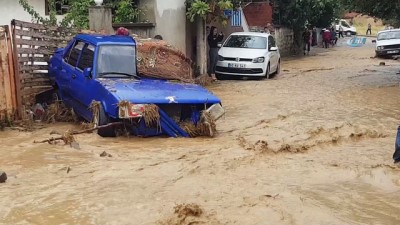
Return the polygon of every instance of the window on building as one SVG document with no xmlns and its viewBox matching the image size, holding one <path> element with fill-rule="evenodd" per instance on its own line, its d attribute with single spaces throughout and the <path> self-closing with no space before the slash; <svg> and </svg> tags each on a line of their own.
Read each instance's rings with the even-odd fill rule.
<svg viewBox="0 0 400 225">
<path fill-rule="evenodd" d="M 54 0 L 55 2 L 55 6 L 56 14 L 59 15 L 63 15 L 67 13 L 69 9 L 69 0 Z M 49 0 L 45 0 L 45 15 L 49 15 L 50 13 L 50 7 Z"/>
</svg>

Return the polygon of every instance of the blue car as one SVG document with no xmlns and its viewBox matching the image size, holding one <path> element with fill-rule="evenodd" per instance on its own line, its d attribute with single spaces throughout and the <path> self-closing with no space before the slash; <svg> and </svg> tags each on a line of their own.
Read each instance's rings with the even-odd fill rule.
<svg viewBox="0 0 400 225">
<path fill-rule="evenodd" d="M 79 34 L 64 48 L 57 49 L 49 64 L 49 75 L 60 99 L 78 115 L 88 121 L 93 121 L 93 113 L 89 108 L 93 101 L 100 102 L 99 115 L 95 123 L 100 126 L 113 122 L 122 122 L 129 125 L 130 131 L 136 135 L 149 136 L 165 134 L 175 137 L 181 136 L 185 137 L 190 136 L 180 128 L 178 124 L 183 121 L 190 121 L 195 124 L 199 122 L 201 112 L 216 104 L 220 106 L 220 99 L 201 86 L 190 84 L 176 83 L 165 80 L 145 78 L 138 73 L 137 66 L 137 51 L 135 39 L 128 36 L 111 36 Z M 142 118 L 144 107 L 148 104 L 157 105 L 161 117 L 159 127 L 147 127 Z M 115 136 L 115 129 L 111 127 L 98 130 L 99 135 L 104 137 Z"/>
</svg>

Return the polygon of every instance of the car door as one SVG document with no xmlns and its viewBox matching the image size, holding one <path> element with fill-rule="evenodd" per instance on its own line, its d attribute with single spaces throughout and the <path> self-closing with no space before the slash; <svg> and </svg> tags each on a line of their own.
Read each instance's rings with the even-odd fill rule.
<svg viewBox="0 0 400 225">
<path fill-rule="evenodd" d="M 278 51 L 271 51 L 272 46 L 273 47 L 276 47 L 276 43 L 274 38 L 272 37 L 274 36 L 268 36 L 268 50 L 270 58 L 270 72 L 272 72 L 276 71 L 277 65 L 278 65 L 279 57 Z"/>
<path fill-rule="evenodd" d="M 62 60 L 61 65 L 54 69 L 56 69 L 58 74 L 57 78 L 57 82 L 60 96 L 62 99 L 68 101 L 65 99 L 69 98 L 69 94 L 70 82 L 71 74 L 66 71 L 69 71 L 67 64 L 68 64 L 68 60 L 72 50 L 75 45 L 75 40 L 74 40 L 70 42 L 66 48 L 64 55 L 62 56 Z"/>
<path fill-rule="evenodd" d="M 74 110 L 77 106 L 77 103 L 72 96 L 75 90 L 73 89 L 71 85 L 71 81 L 76 77 L 76 66 L 80 55 L 82 50 L 85 45 L 86 44 L 82 41 L 77 40 L 73 45 L 70 50 L 65 56 L 63 60 L 62 67 L 63 73 L 65 73 L 65 79 L 67 80 L 66 85 L 63 85 L 63 89 L 62 96 L 64 102 L 69 106 L 74 108 Z"/>
<path fill-rule="evenodd" d="M 84 70 L 88 68 L 93 68 L 94 56 L 95 50 L 95 46 L 89 44 L 85 44 L 81 52 L 71 80 L 71 91 L 72 89 L 71 95 L 74 100 L 76 104 L 76 109 L 77 113 L 87 119 L 91 117 L 91 113 L 88 109 L 93 99 L 95 99 L 95 93 L 93 91 L 94 82 L 92 77 L 85 77 Z"/>
</svg>

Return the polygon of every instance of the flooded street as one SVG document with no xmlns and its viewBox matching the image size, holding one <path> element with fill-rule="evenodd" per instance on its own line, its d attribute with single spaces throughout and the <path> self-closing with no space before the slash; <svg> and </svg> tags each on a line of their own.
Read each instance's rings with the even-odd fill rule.
<svg viewBox="0 0 400 225">
<path fill-rule="evenodd" d="M 311 56 L 287 59 L 283 62 L 281 74 L 270 80 L 225 80 L 211 86 L 211 91 L 221 98 L 227 113 L 218 123 L 218 135 L 215 139 L 129 138 L 105 139 L 93 134 L 77 135 L 81 150 L 61 145 L 33 144 L 33 141 L 48 138 L 51 131 L 56 130 L 60 132 L 79 127 L 69 124 L 57 124 L 32 132 L 5 131 L 0 133 L 0 167 L 9 174 L 7 182 L 0 185 L 0 224 L 105 224 L 109 225 L 134 224 L 202 224 L 251 225 L 258 224 L 309 225 L 366 224 L 383 225 L 400 224 L 400 168 L 393 166 L 392 156 L 400 112 L 399 62 L 391 60 L 373 59 L 374 51 L 372 44 L 357 48 L 348 47 L 343 41 L 333 49 L 314 49 Z M 191 204 L 200 210 L 193 213 L 186 204 Z M 104 150 L 113 157 L 99 157 Z M 177 210 L 176 206 L 184 206 L 188 210 Z M 380 61 L 385 61 L 387 66 L 379 66 Z"/>
</svg>

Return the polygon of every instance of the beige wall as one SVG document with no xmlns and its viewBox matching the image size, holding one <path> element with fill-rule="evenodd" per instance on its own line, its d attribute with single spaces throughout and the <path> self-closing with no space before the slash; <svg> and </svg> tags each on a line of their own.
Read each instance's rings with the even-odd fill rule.
<svg viewBox="0 0 400 225">
<path fill-rule="evenodd" d="M 155 34 L 162 35 L 165 40 L 182 51 L 186 53 L 186 15 L 185 0 L 156 0 L 156 6 L 155 15 L 156 23 Z"/>
<path fill-rule="evenodd" d="M 0 0 L 0 25 L 10 25 L 12 19 L 15 19 L 30 22 L 31 20 L 31 16 L 19 5 L 18 0 Z M 45 0 L 28 0 L 28 3 L 34 7 L 34 8 L 41 16 L 46 17 L 45 14 Z M 58 16 L 58 19 L 62 19 L 62 16 Z"/>
</svg>

